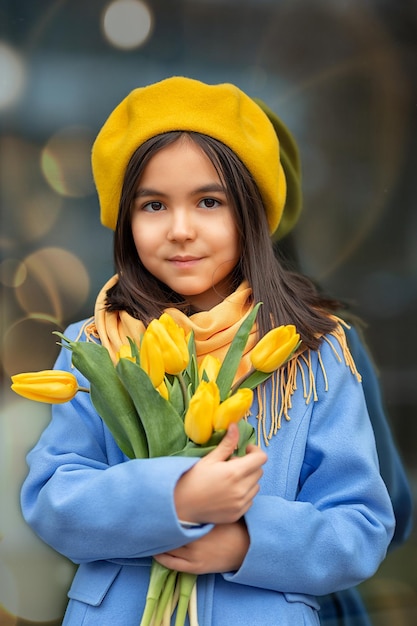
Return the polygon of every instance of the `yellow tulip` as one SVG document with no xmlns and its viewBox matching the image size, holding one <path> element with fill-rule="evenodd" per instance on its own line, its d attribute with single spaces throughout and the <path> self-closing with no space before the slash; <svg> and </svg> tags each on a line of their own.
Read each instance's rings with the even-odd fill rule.
<svg viewBox="0 0 417 626">
<path fill-rule="evenodd" d="M 213 420 L 213 426 L 216 431 L 222 430 L 226 430 L 231 423 L 237 422 L 245 416 L 250 409 L 253 399 L 253 391 L 248 388 L 242 388 L 221 403 L 215 412 Z"/>
<path fill-rule="evenodd" d="M 160 394 L 165 400 L 169 400 L 169 394 L 168 389 L 164 381 L 157 387 L 157 390 Z"/>
<path fill-rule="evenodd" d="M 152 334 L 155 341 L 159 344 L 164 364 L 165 372 L 175 375 L 181 373 L 187 366 L 189 359 L 189 355 L 187 343 L 185 337 L 185 331 L 168 314 L 164 313 L 159 319 L 152 320 L 144 334 Z"/>
<path fill-rule="evenodd" d="M 164 379 L 165 373 L 164 363 L 161 351 L 158 343 L 155 342 L 152 334 L 145 331 L 140 344 L 140 364 L 143 370 L 147 373 L 155 388 L 158 388 L 162 383 Z"/>
<path fill-rule="evenodd" d="M 199 367 L 199 379 L 202 380 L 203 378 L 203 373 L 205 372 L 207 377 L 209 381 L 215 381 L 219 372 L 221 365 L 221 360 L 208 353 L 203 359 Z"/>
<path fill-rule="evenodd" d="M 76 377 L 69 372 L 57 370 L 44 370 L 37 372 L 20 373 L 11 377 L 12 382 L 11 389 L 18 394 L 28 399 L 36 401 L 55 404 L 64 403 L 73 399 L 79 389 Z"/>
<path fill-rule="evenodd" d="M 250 354 L 250 359 L 254 368 L 259 371 L 267 373 L 272 372 L 282 366 L 288 359 L 294 351 L 299 343 L 300 337 L 294 325 L 286 325 L 277 327 L 266 334 L 255 346 Z"/>
<path fill-rule="evenodd" d="M 220 395 L 219 390 L 215 382 L 211 381 L 201 381 L 196 390 L 195 394 L 191 397 L 184 421 L 184 428 L 187 435 L 194 443 L 203 444 L 209 440 L 213 432 L 213 416 L 220 403 Z"/>
<path fill-rule="evenodd" d="M 122 344 L 119 351 L 118 351 L 116 355 L 117 361 L 118 361 L 123 358 L 127 359 L 133 362 L 136 362 L 136 360 L 132 353 L 130 344 Z"/>
</svg>

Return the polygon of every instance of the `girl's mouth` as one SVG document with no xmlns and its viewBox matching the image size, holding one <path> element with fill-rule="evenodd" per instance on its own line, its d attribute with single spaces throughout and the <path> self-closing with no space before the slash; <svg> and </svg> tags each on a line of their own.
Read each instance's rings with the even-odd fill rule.
<svg viewBox="0 0 417 626">
<path fill-rule="evenodd" d="M 170 263 L 179 268 L 186 268 L 191 267 L 197 264 L 201 259 L 201 257 L 185 256 L 179 256 L 179 255 L 169 259 Z"/>
</svg>

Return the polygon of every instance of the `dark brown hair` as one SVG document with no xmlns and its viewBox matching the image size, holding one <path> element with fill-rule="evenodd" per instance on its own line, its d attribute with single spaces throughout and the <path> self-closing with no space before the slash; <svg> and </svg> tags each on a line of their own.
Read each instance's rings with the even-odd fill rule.
<svg viewBox="0 0 417 626">
<path fill-rule="evenodd" d="M 152 138 L 139 147 L 132 156 L 125 173 L 114 240 L 114 260 L 119 279 L 116 285 L 107 292 L 107 306 L 109 310 L 123 310 L 147 324 L 152 319 L 160 316 L 164 309 L 173 306 L 190 313 L 189 305 L 182 296 L 173 291 L 147 271 L 140 260 L 135 247 L 131 227 L 131 214 L 135 192 L 142 173 L 152 157 L 161 149 L 173 143 L 183 136 L 187 136 L 199 146 L 213 164 L 226 188 L 229 202 L 233 210 L 240 241 L 241 257 L 234 271 L 233 284 L 236 289 L 243 280 L 247 280 L 252 289 L 254 302 L 263 302 L 257 317 L 260 337 L 273 327 L 282 324 L 295 324 L 305 344 L 313 349 L 317 348 L 321 335 L 332 330 L 336 326 L 326 313 L 339 309 L 339 303 L 320 294 L 308 278 L 298 273 L 287 270 L 275 255 L 270 236 L 265 212 L 257 186 L 248 170 L 230 148 L 213 138 L 193 132 L 178 131 L 162 134 Z"/>
</svg>

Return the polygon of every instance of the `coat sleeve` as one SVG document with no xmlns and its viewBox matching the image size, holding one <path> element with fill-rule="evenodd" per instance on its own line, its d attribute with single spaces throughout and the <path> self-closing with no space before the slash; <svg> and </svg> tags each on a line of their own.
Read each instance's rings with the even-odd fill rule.
<svg viewBox="0 0 417 626">
<path fill-rule="evenodd" d="M 328 391 L 323 377 L 316 371 L 317 401 L 302 415 L 292 412 L 291 419 L 299 423 L 298 442 L 304 427 L 305 447 L 296 498 L 259 494 L 245 517 L 250 537 L 250 548 L 240 570 L 224 575 L 228 581 L 291 593 L 321 595 L 353 586 L 373 575 L 385 555 L 394 530 L 394 519 L 391 503 L 379 470 L 374 438 L 361 386 L 345 365 L 336 362 L 330 346 L 324 341 L 321 352 L 328 379 Z M 310 409 L 311 414 L 307 429 L 305 417 Z M 295 441 L 293 455 L 300 455 Z"/>
<path fill-rule="evenodd" d="M 196 459 L 177 457 L 128 460 L 119 449 L 110 433 L 92 406 L 89 394 L 79 392 L 72 402 L 53 406 L 52 419 L 35 447 L 28 455 L 29 473 L 22 487 L 21 504 L 24 517 L 41 539 L 76 563 L 98 560 L 130 560 L 156 554 L 185 544 L 207 533 L 213 526 L 183 528 L 177 517 L 174 502 L 174 489 L 179 477 L 195 463 Z M 71 371 L 78 376 L 80 386 L 88 386 L 88 382 L 71 367 L 69 350 L 63 349 L 58 358 L 55 369 Z M 70 338 L 75 338 L 78 329 L 75 325 L 64 333 Z"/>
</svg>

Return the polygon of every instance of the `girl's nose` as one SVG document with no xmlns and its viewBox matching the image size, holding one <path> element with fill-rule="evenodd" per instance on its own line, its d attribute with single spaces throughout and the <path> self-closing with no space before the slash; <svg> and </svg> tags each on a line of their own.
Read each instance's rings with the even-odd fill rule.
<svg viewBox="0 0 417 626">
<path fill-rule="evenodd" d="M 171 241 L 183 241 L 190 240 L 195 238 L 195 226 L 191 212 L 184 208 L 179 208 L 171 211 L 171 216 L 167 238 Z"/>
</svg>

